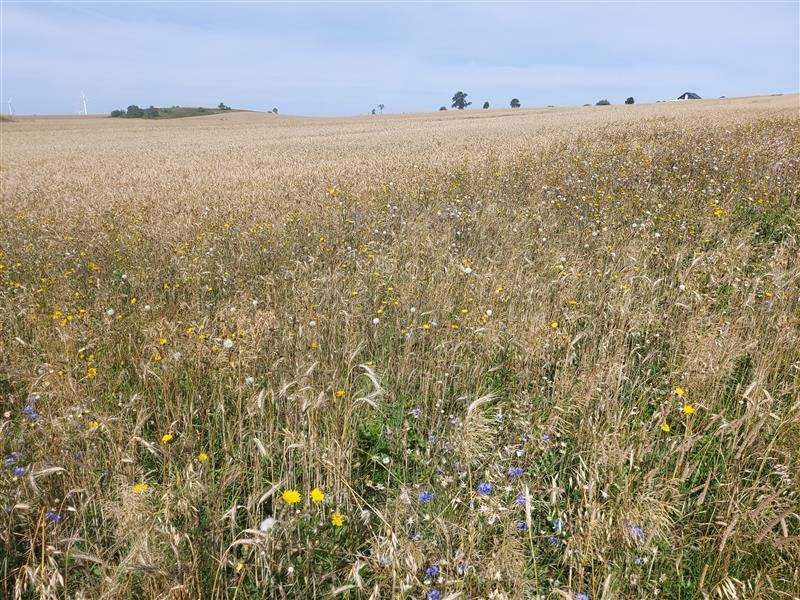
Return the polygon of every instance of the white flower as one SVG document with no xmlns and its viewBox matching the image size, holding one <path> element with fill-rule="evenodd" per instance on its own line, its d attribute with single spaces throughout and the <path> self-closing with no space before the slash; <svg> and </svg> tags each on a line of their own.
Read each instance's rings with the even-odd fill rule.
<svg viewBox="0 0 800 600">
<path fill-rule="evenodd" d="M 311 320 L 310 322 L 309 320 L 309 326 L 312 327 L 316 326 L 316 322 L 315 320 Z"/>
<path fill-rule="evenodd" d="M 115 314 L 115 310 L 112 308 L 108 308 L 110 309 L 107 309 L 106 313 L 108 316 L 112 316 Z"/>
<path fill-rule="evenodd" d="M 181 352 L 175 351 L 172 355 L 173 360 L 176 361 L 176 362 L 181 360 L 182 356 Z"/>
<path fill-rule="evenodd" d="M 272 517 L 267 517 L 260 523 L 259 528 L 261 532 L 267 532 L 275 526 L 276 520 Z"/>
<path fill-rule="evenodd" d="M 228 349 L 232 348 L 234 344 L 233 340 L 229 339 L 225 339 L 223 343 L 223 347 L 226 349 Z"/>
<path fill-rule="evenodd" d="M 144 312 L 145 311 L 150 311 L 151 309 L 150 305 L 148 304 L 143 307 Z"/>
<path fill-rule="evenodd" d="M 465 268 L 464 269 L 464 273 L 468 275 L 472 273 L 472 269 L 471 267 L 467 267 Z"/>
<path fill-rule="evenodd" d="M 380 320 L 380 319 L 376 317 L 372 319 L 372 323 L 375 325 L 379 324 Z"/>
<path fill-rule="evenodd" d="M 487 316 L 491 317 L 493 315 L 493 311 L 490 309 L 488 309 L 485 311 Z"/>
<path fill-rule="evenodd" d="M 249 385 L 250 385 L 254 383 L 254 377 L 250 376 L 249 376 L 245 378 L 245 383 Z"/>
</svg>

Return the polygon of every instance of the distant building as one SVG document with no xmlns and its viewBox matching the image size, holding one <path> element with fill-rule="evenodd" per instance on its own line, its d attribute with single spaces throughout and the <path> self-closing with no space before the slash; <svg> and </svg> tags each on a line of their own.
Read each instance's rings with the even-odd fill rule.
<svg viewBox="0 0 800 600">
<path fill-rule="evenodd" d="M 685 92 L 676 99 L 680 100 L 697 99 L 701 99 L 701 98 L 698 94 L 691 92 Z"/>
</svg>

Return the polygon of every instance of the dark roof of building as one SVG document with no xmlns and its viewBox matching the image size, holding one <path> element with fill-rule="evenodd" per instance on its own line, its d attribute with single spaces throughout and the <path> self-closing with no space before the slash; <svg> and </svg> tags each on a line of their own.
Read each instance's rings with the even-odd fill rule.
<svg viewBox="0 0 800 600">
<path fill-rule="evenodd" d="M 701 99 L 701 98 L 698 94 L 691 92 L 685 92 L 685 93 L 678 97 L 678 99 Z"/>
</svg>

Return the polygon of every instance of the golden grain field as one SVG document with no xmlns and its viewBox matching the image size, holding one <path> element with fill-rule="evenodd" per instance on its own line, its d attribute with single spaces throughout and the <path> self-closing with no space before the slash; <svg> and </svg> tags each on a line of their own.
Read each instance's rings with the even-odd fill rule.
<svg viewBox="0 0 800 600">
<path fill-rule="evenodd" d="M 167 121 L 39 118 L 0 123 L 0 456 L 0 597 L 27 599 L 418 598 L 423 599 L 788 599 L 800 597 L 800 100 L 794 95 L 627 106 L 500 110 L 328 119 L 237 113 Z"/>
</svg>

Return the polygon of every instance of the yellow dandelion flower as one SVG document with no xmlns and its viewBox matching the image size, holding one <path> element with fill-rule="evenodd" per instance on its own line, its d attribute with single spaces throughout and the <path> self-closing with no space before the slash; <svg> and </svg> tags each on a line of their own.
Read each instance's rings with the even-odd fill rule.
<svg viewBox="0 0 800 600">
<path fill-rule="evenodd" d="M 201 462 L 204 462 L 208 460 L 209 456 L 204 452 L 200 452 L 197 456 L 197 460 Z"/>
<path fill-rule="evenodd" d="M 555 321 L 554 321 L 550 323 L 550 327 L 555 330 L 556 329 L 558 329 L 559 325 L 559 323 Z"/>
<path fill-rule="evenodd" d="M 346 396 L 346 391 L 343 389 L 338 389 L 335 393 L 336 397 L 338 398 L 342 398 Z"/>
<path fill-rule="evenodd" d="M 676 387 L 674 390 L 674 393 L 681 397 L 685 394 L 685 390 L 684 389 L 680 387 Z"/>
<path fill-rule="evenodd" d="M 173 441 L 174 437 L 171 433 L 165 433 L 161 438 L 162 443 L 168 444 L 169 443 Z"/>
<path fill-rule="evenodd" d="M 430 329 L 430 324 L 428 323 L 424 323 L 422 326 L 422 328 L 426 330 Z"/>
<path fill-rule="evenodd" d="M 310 497 L 312 501 L 316 503 L 324 501 L 325 496 L 324 492 L 319 488 L 314 488 L 310 493 Z"/>
<path fill-rule="evenodd" d="M 141 482 L 137 483 L 132 486 L 133 491 L 137 493 L 142 493 L 146 492 L 149 488 L 149 484 Z"/>
<path fill-rule="evenodd" d="M 99 422 L 96 420 L 91 420 L 87 422 L 87 428 L 90 429 L 95 429 L 99 427 Z"/>
<path fill-rule="evenodd" d="M 671 430 L 670 424 L 664 423 L 660 426 L 661 431 L 662 431 L 665 433 L 669 433 Z"/>
<path fill-rule="evenodd" d="M 89 367 L 86 374 L 89 379 L 96 377 L 97 373 L 97 369 L 94 367 Z"/>
<path fill-rule="evenodd" d="M 160 338 L 159 343 L 160 346 L 164 346 L 168 344 L 168 339 L 166 338 Z"/>
<path fill-rule="evenodd" d="M 244 563 L 241 561 L 237 561 L 236 565 L 235 566 L 235 570 L 238 572 L 242 571 L 244 567 Z"/>
<path fill-rule="evenodd" d="M 694 414 L 696 409 L 691 405 L 689 404 L 685 404 L 682 408 L 682 412 L 687 415 L 691 415 Z"/>
<path fill-rule="evenodd" d="M 136 297 L 132 297 L 130 300 L 130 304 L 133 305 L 135 305 L 137 303 L 137 299 Z"/>
<path fill-rule="evenodd" d="M 282 499 L 288 504 L 292 505 L 301 502 L 301 495 L 298 490 L 292 489 L 286 489 L 282 494 Z"/>
<path fill-rule="evenodd" d="M 340 527 L 344 525 L 346 518 L 345 516 L 338 512 L 336 512 L 331 515 L 330 520 L 331 524 L 335 527 Z"/>
</svg>

